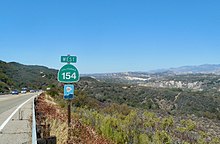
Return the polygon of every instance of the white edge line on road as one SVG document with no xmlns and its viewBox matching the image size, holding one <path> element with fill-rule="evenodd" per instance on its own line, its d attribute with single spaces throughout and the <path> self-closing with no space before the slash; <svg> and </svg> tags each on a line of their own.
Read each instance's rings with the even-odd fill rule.
<svg viewBox="0 0 220 144">
<path fill-rule="evenodd" d="M 2 130 L 10 120 L 21 107 L 29 101 L 35 97 L 37 96 L 33 96 L 27 100 L 23 103 L 17 107 L 17 109 L 6 119 L 0 127 L 0 132 L 1 134 Z"/>
</svg>

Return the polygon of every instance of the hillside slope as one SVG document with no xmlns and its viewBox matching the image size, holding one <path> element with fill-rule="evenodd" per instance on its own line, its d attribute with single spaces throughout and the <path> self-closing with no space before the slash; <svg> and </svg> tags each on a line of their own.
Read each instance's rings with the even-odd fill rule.
<svg viewBox="0 0 220 144">
<path fill-rule="evenodd" d="M 80 82 L 76 84 L 76 89 L 83 92 L 88 96 L 96 99 L 101 102 L 106 103 L 114 102 L 120 104 L 126 104 L 130 106 L 143 109 L 147 109 L 161 112 L 170 113 L 174 115 L 185 114 L 193 114 L 198 116 L 202 116 L 210 118 L 219 119 L 220 121 L 220 97 L 219 92 L 215 91 L 195 91 L 185 90 L 173 88 L 163 88 L 145 87 L 132 84 L 125 84 L 109 83 L 98 81 L 94 79 L 85 77 L 81 78 Z"/>
<path fill-rule="evenodd" d="M 167 111 L 171 101 L 178 105 L 193 100 L 200 102 L 195 107 L 200 108 L 197 106 L 203 106 L 206 102 L 212 104 L 205 97 L 202 101 L 195 100 L 194 96 L 190 97 L 192 93 L 188 93 L 186 99 L 184 97 L 187 95 L 179 94 L 183 91 L 176 90 L 158 89 L 160 90 L 152 89 L 144 89 L 130 85 L 114 84 L 99 82 L 94 79 L 84 77 L 76 85 L 75 97 L 72 102 L 72 114 L 74 121 L 71 126 L 73 129 L 73 143 L 81 143 L 88 144 L 92 143 L 97 144 L 101 141 L 94 140 L 94 138 L 101 138 L 104 144 L 103 140 L 111 141 L 115 143 L 152 144 L 178 143 L 180 144 L 199 143 L 216 144 L 220 143 L 220 130 L 219 120 L 213 120 L 202 117 L 198 117 L 193 114 L 187 114 L 163 113 L 162 111 Z M 63 138 L 67 137 L 64 132 L 63 127 L 63 122 L 52 121 L 50 121 L 52 128 L 51 133 L 57 136 L 60 141 L 63 141 Z M 59 94 L 49 97 L 48 100 L 55 102 L 62 108 L 67 109 L 67 102 L 63 100 L 62 91 Z M 152 99 L 152 100 L 148 108 L 146 105 L 148 99 Z M 154 101 L 154 97 L 160 101 L 162 105 L 158 104 L 158 107 L 157 106 L 157 101 Z M 189 112 L 194 111 L 192 106 L 188 108 Z M 197 97 L 201 98 L 205 96 L 200 93 Z M 94 130 L 93 135 L 87 130 L 93 130 Z M 159 111 L 151 110 L 155 107 L 155 109 L 159 108 Z M 53 119 L 57 119 L 59 116 L 55 115 Z M 59 118 L 66 120 L 63 115 Z M 48 111 L 55 114 L 52 109 Z M 184 104 L 182 108 L 187 108 Z M 51 94 L 48 90 L 47 95 Z M 146 103 L 142 101 L 146 99 Z M 84 125 L 88 129 L 84 129 Z M 82 131 L 84 135 L 80 135 Z M 47 104 L 40 104 L 45 106 Z M 99 135 L 103 137 L 96 137 Z M 142 95 L 139 98 L 138 95 Z M 166 107 L 160 107 L 162 106 L 168 106 Z"/>
<path fill-rule="evenodd" d="M 23 87 L 38 89 L 42 89 L 44 87 L 48 85 L 57 83 L 56 78 L 57 70 L 46 68 L 48 67 L 41 66 L 29 65 L 25 65 L 14 62 L 7 63 L 3 61 L 0 61 L 0 92 L 7 92 L 11 89 L 19 89 Z"/>
</svg>

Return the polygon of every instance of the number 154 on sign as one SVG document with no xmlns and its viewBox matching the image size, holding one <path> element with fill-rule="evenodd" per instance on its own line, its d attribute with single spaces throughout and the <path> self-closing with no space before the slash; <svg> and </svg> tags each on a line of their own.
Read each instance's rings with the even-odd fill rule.
<svg viewBox="0 0 220 144">
<path fill-rule="evenodd" d="M 79 81 L 79 73 L 76 67 L 70 64 L 67 64 L 65 65 L 59 70 L 58 75 L 58 81 L 65 83 L 71 83 Z"/>
</svg>

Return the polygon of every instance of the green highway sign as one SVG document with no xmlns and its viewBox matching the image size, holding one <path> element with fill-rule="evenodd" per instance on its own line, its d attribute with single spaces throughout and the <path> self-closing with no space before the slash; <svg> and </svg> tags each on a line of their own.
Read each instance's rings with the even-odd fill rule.
<svg viewBox="0 0 220 144">
<path fill-rule="evenodd" d="M 75 56 L 61 56 L 61 62 L 66 63 L 76 63 L 77 61 L 77 57 Z"/>
<path fill-rule="evenodd" d="M 80 77 L 79 74 L 79 72 L 76 67 L 70 64 L 67 64 L 65 65 L 59 70 L 57 79 L 58 79 L 59 82 L 65 83 L 69 83 L 78 82 Z"/>
</svg>

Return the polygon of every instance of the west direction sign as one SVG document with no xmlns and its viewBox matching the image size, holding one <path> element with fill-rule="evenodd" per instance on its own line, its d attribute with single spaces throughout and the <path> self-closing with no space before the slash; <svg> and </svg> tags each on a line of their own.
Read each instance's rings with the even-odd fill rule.
<svg viewBox="0 0 220 144">
<path fill-rule="evenodd" d="M 77 57 L 76 56 L 72 56 L 68 55 L 69 56 L 61 56 L 61 62 L 66 63 L 76 63 L 77 61 Z"/>
<path fill-rule="evenodd" d="M 64 85 L 64 99 L 68 99 L 67 100 L 73 99 L 74 95 L 74 85 L 67 84 L 69 85 Z"/>
<path fill-rule="evenodd" d="M 79 73 L 78 69 L 74 66 L 70 64 L 67 64 L 65 65 L 59 70 L 57 79 L 58 79 L 59 82 L 66 83 L 71 83 L 78 82 L 80 77 L 79 74 Z"/>
</svg>

